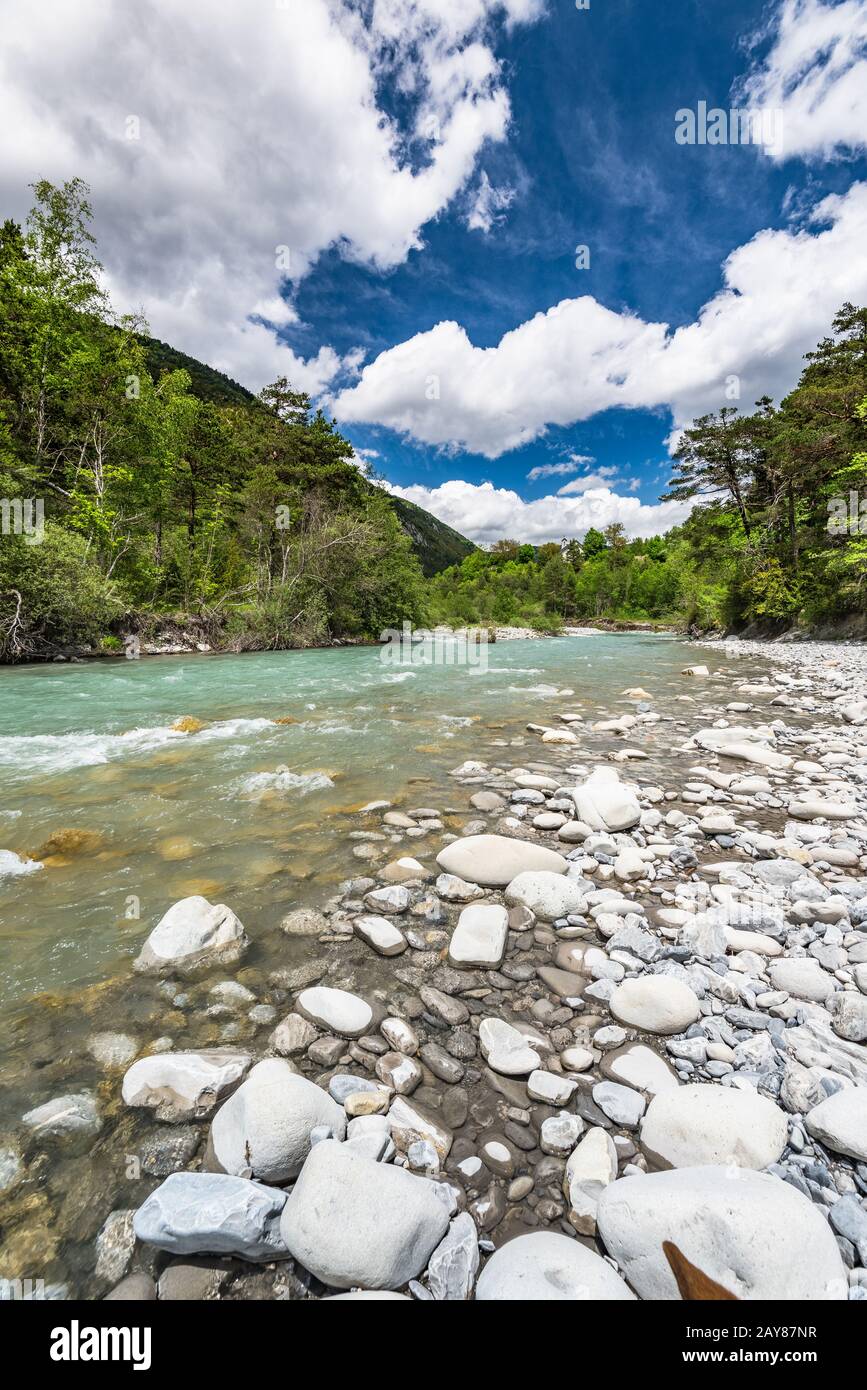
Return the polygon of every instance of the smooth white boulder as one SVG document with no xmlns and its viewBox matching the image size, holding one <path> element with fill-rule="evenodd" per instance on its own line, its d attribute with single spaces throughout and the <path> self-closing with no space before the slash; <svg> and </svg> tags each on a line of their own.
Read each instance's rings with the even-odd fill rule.
<svg viewBox="0 0 867 1390">
<path fill-rule="evenodd" d="M 838 1092 L 819 1103 L 805 1117 L 806 1127 L 810 1134 L 835 1152 L 843 1154 L 862 1162 L 867 1162 L 867 1086 L 855 1086 Z"/>
<path fill-rule="evenodd" d="M 132 968 L 141 973 L 183 973 L 216 965 L 235 964 L 250 944 L 245 931 L 236 915 L 224 904 L 213 905 L 203 896 L 192 896 L 176 902 L 165 914 L 146 940 Z"/>
<path fill-rule="evenodd" d="M 295 1005 L 304 1017 L 328 1031 L 350 1038 L 360 1037 L 370 1028 L 373 1017 L 373 1011 L 366 1001 L 349 992 L 324 986 L 317 986 L 301 991 Z"/>
<path fill-rule="evenodd" d="M 125 1073 L 122 1084 L 122 1098 L 127 1106 L 150 1108 L 158 1120 L 175 1123 L 209 1118 L 218 1104 L 237 1087 L 249 1070 L 253 1060 L 249 1054 L 214 1049 L 195 1052 L 176 1052 L 150 1055 L 137 1060 Z"/>
<path fill-rule="evenodd" d="M 295 1259 L 324 1283 L 337 1288 L 398 1289 L 421 1273 L 449 1227 L 449 1214 L 432 1181 L 386 1163 L 376 1162 L 354 1151 L 354 1145 L 325 1141 L 315 1144 L 286 1203 L 281 1222 L 282 1239 Z"/>
<path fill-rule="evenodd" d="M 247 1078 L 218 1111 L 211 1126 L 211 1147 L 216 1161 L 225 1172 L 271 1184 L 282 1184 L 297 1176 L 311 1149 L 310 1133 L 320 1126 L 329 1127 L 337 1138 L 343 1138 L 346 1130 L 346 1117 L 343 1107 L 337 1104 L 326 1091 L 295 1071 L 290 1062 L 277 1058 L 266 1058 L 253 1067 Z"/>
<path fill-rule="evenodd" d="M 133 1227 L 138 1240 L 175 1254 L 230 1254 L 251 1261 L 285 1260 L 289 1253 L 280 1234 L 280 1219 L 286 1200 L 284 1192 L 237 1177 L 220 1174 L 179 1172 L 170 1175 L 145 1201 L 133 1217 Z"/>
<path fill-rule="evenodd" d="M 766 972 L 775 990 L 783 990 L 798 998 L 817 1003 L 824 1003 L 834 991 L 835 987 L 833 979 L 813 957 L 784 957 L 771 960 L 766 967 Z"/>
<path fill-rule="evenodd" d="M 461 913 L 449 944 L 448 955 L 450 964 L 458 968 L 497 968 L 503 960 L 508 932 L 508 911 L 500 905 L 477 904 L 465 907 Z"/>
<path fill-rule="evenodd" d="M 682 1032 L 700 1017 L 700 1002 L 694 991 L 681 981 L 669 976 L 650 975 L 624 981 L 615 988 L 609 1000 L 609 1008 L 613 1016 L 620 1022 L 654 1034 L 669 1035 Z"/>
<path fill-rule="evenodd" d="M 660 1094 L 651 1101 L 641 1125 L 640 1144 L 645 1155 L 654 1166 L 666 1168 L 689 1168 L 707 1164 L 730 1165 L 753 1169 L 763 1169 L 778 1161 L 786 1145 L 788 1129 L 787 1116 L 774 1103 L 755 1092 L 708 1084 L 690 1084 Z"/>
<path fill-rule="evenodd" d="M 620 1179 L 602 1191 L 597 1208 L 597 1227 L 606 1247 L 642 1300 L 680 1300 L 676 1282 L 662 1248 L 663 1241 L 673 1241 L 690 1262 L 741 1300 L 810 1301 L 846 1300 L 849 1283 L 832 1229 L 818 1207 L 789 1184 L 772 1175 L 711 1165 L 677 1169 Z"/>
<path fill-rule="evenodd" d="M 448 845 L 437 855 L 437 862 L 444 871 L 467 882 L 488 887 L 505 887 L 520 873 L 527 871 L 546 871 L 558 874 L 566 873 L 567 861 L 562 855 L 545 847 L 510 837 L 491 834 L 461 837 Z"/>
<path fill-rule="evenodd" d="M 496 1018 L 484 1018 L 481 1023 L 479 1031 L 479 1041 L 483 1056 L 494 1071 L 509 1076 L 526 1076 L 540 1067 L 540 1057 L 523 1034 L 502 1019 Z"/>
<path fill-rule="evenodd" d="M 386 918 L 368 914 L 364 914 L 353 919 L 353 929 L 356 934 L 382 956 L 389 957 L 399 954 L 406 950 L 408 944 L 403 934 L 395 924 Z"/>
<path fill-rule="evenodd" d="M 584 783 L 573 789 L 572 795 L 576 806 L 577 818 L 596 831 L 626 831 L 640 822 L 641 809 L 634 791 L 621 782 L 616 769 L 608 767 L 598 768 Z"/>
<path fill-rule="evenodd" d="M 495 1251 L 483 1269 L 476 1286 L 476 1301 L 629 1301 L 635 1298 L 625 1283 L 602 1257 L 581 1245 L 577 1240 L 554 1232 L 535 1232 L 512 1239 Z"/>
<path fill-rule="evenodd" d="M 586 909 L 587 901 L 579 884 L 573 880 L 562 875 L 545 871 L 526 871 L 517 875 L 507 886 L 504 895 L 509 906 L 525 906 L 541 921 L 553 921 L 571 914 L 582 914 Z"/>
</svg>

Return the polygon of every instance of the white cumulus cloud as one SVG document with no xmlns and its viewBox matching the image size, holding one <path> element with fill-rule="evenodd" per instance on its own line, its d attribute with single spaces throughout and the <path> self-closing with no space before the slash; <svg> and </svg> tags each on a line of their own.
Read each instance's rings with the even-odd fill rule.
<svg viewBox="0 0 867 1390">
<path fill-rule="evenodd" d="M 619 495 L 604 486 L 594 488 L 577 497 L 552 496 L 526 501 L 514 490 L 496 487 L 490 482 L 477 484 L 455 479 L 433 488 L 416 485 L 406 487 L 390 486 L 391 492 L 422 507 L 478 544 L 488 544 L 506 537 L 537 544 L 569 538 L 581 538 L 591 526 L 600 529 L 614 522 L 621 522 L 630 538 L 644 538 L 662 533 L 679 524 L 690 514 L 692 502 L 668 502 L 646 505 L 637 498 Z"/>
<path fill-rule="evenodd" d="M 738 400 L 747 411 L 761 394 L 780 397 L 796 383 L 804 354 L 826 335 L 833 315 L 845 300 L 867 302 L 867 183 L 855 183 L 845 194 L 829 196 L 815 205 L 806 226 L 763 230 L 730 254 L 722 266 L 722 287 L 699 311 L 693 322 L 672 331 L 668 324 L 647 322 L 632 313 L 611 311 L 590 296 L 567 299 L 508 331 L 494 347 L 476 347 L 461 324 L 447 320 L 385 351 L 363 368 L 356 384 L 338 393 L 331 404 L 342 422 L 384 425 L 423 444 L 476 453 L 492 459 L 544 435 L 548 426 L 570 426 L 610 407 L 670 409 L 677 429 L 699 414 Z"/>
<path fill-rule="evenodd" d="M 772 36 L 771 48 L 736 88 L 736 98 L 741 105 L 782 113 L 782 140 L 765 148 L 768 156 L 778 161 L 796 156 L 828 158 L 867 147 L 867 0 L 782 0 L 764 37 Z"/>
<path fill-rule="evenodd" d="M 485 142 L 504 139 L 510 119 L 509 97 L 494 47 L 498 27 L 532 22 L 543 12 L 539 0 L 376 0 L 360 8 L 346 0 L 143 0 L 121 5 L 88 0 L 4 0 L 0 44 L 0 197 L 6 212 L 22 218 L 31 199 L 27 185 L 42 176 L 58 182 L 80 174 L 92 187 L 100 249 L 118 308 L 146 308 L 153 332 L 256 388 L 282 371 L 299 387 L 318 393 L 344 365 L 330 346 L 304 362 L 279 341 L 274 330 L 294 317 L 279 291 L 300 281 L 324 250 L 336 246 L 346 258 L 386 271 L 422 244 L 422 229 L 468 186 Z M 409 123 L 401 128 L 380 103 L 384 87 L 405 97 Z"/>
</svg>

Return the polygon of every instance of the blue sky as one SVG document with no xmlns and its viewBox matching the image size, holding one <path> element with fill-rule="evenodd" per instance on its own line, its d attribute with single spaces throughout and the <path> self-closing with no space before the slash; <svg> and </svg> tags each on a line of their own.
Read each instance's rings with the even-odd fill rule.
<svg viewBox="0 0 867 1390">
<path fill-rule="evenodd" d="M 658 508 L 674 432 L 702 411 L 784 392 L 843 299 L 867 300 L 867 0 L 730 0 L 723 6 L 694 1 L 592 0 L 587 11 L 568 0 L 256 0 L 190 0 L 181 17 L 167 0 L 146 0 L 124 25 L 94 1 L 13 1 L 0 55 L 0 117 L 24 132 L 16 149 L 0 155 L 0 195 L 12 215 L 23 212 L 28 181 L 82 173 L 91 184 L 109 285 L 119 307 L 144 304 L 153 331 L 257 388 L 282 371 L 327 404 L 360 454 L 388 483 L 484 543 L 508 533 L 539 541 L 621 518 L 632 535 L 664 529 L 685 515 L 681 505 Z M 779 112 L 781 146 L 677 144 L 675 112 L 709 105 Z M 63 73 L 61 97 L 47 107 L 41 96 Z M 575 268 L 578 246 L 589 247 L 589 268 Z M 131 142 L 124 121 L 134 113 L 140 133 Z"/>
<path fill-rule="evenodd" d="M 538 23 L 503 35 L 495 50 L 508 69 L 513 117 L 507 140 L 484 151 L 478 165 L 492 186 L 515 192 L 487 233 L 467 227 L 465 200 L 458 200 L 424 231 L 425 246 L 385 276 L 344 262 L 337 252 L 328 253 L 301 287 L 296 306 L 305 325 L 289 332 L 289 342 L 305 354 L 327 341 L 343 352 L 360 343 L 371 357 L 446 318 L 459 320 L 477 347 L 493 347 L 504 333 L 561 300 L 588 293 L 607 306 L 677 327 L 690 322 L 721 285 L 721 265 L 729 253 L 765 228 L 787 228 L 806 197 L 811 205 L 830 193 L 843 193 L 866 172 L 864 158 L 771 160 L 752 146 L 676 146 L 674 112 L 705 99 L 710 107 L 731 108 L 733 86 L 770 45 L 759 36 L 769 7 L 747 0 L 714 6 L 692 0 L 661 7 L 634 0 L 592 0 L 590 11 L 578 11 L 570 0 L 559 0 Z M 487 480 L 532 499 L 551 493 L 551 476 L 527 479 L 534 469 L 589 457 L 595 462 L 558 477 L 554 487 L 609 469 L 615 487 L 654 503 L 667 480 L 672 414 L 664 405 L 653 410 L 609 409 L 491 460 L 463 450 L 458 455 L 400 438 L 392 429 L 351 425 L 346 428 L 357 447 L 376 451 L 375 467 L 397 485 L 435 487 L 456 475 L 475 484 Z M 576 246 L 588 245 L 590 268 L 576 270 Z"/>
</svg>

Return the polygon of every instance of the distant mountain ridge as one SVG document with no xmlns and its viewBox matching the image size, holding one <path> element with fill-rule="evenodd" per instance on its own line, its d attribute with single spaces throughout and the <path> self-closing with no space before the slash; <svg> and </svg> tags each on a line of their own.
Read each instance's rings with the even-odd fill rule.
<svg viewBox="0 0 867 1390">
<path fill-rule="evenodd" d="M 390 502 L 402 528 L 409 538 L 425 576 L 429 577 L 457 564 L 477 548 L 471 541 L 417 505 L 398 497 L 390 496 Z M 192 394 L 217 405 L 249 406 L 257 404 L 255 395 L 232 378 L 159 339 L 143 336 L 142 342 L 146 350 L 149 368 L 156 381 L 163 372 L 183 369 L 190 375 Z"/>
</svg>

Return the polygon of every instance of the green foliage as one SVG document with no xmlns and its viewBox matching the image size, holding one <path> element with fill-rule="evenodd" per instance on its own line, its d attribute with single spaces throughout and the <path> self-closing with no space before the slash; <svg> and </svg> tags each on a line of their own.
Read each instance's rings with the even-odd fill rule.
<svg viewBox="0 0 867 1390">
<path fill-rule="evenodd" d="M 476 553 L 431 584 L 431 605 L 438 619 L 453 622 L 552 623 L 607 619 L 664 621 L 704 629 L 737 629 L 753 622 L 774 631 L 798 622 L 809 625 L 867 613 L 867 310 L 845 304 L 834 320 L 833 331 L 808 357 L 800 382 L 778 408 L 765 396 L 749 417 L 730 407 L 698 419 L 683 435 L 675 454 L 668 498 L 697 504 L 683 527 L 647 541 L 629 541 L 620 523 L 537 551 L 511 539 L 499 542 L 486 554 Z"/>
<path fill-rule="evenodd" d="M 113 584 L 104 577 L 92 548 L 82 536 L 48 522 L 41 542 L 33 545 L 22 535 L 0 536 L 0 660 L 21 660 L 54 645 L 71 642 L 89 644 L 98 638 L 112 618 L 120 615 L 124 607 Z"/>
<path fill-rule="evenodd" d="M 308 399 L 281 379 L 254 398 L 236 383 L 149 337 L 141 320 L 115 317 L 105 297 L 91 233 L 87 188 L 77 179 L 58 188 L 41 181 L 25 231 L 9 221 L 0 228 L 0 487 L 8 506 L 39 498 L 47 520 L 43 539 L 11 533 L 0 536 L 0 656 L 8 661 L 82 643 L 108 653 L 120 649 L 120 625 L 152 627 L 159 615 L 193 616 L 215 641 L 239 648 L 292 646 L 339 637 L 375 637 L 386 627 L 423 618 L 423 575 L 391 498 L 358 471 L 350 444 Z M 425 542 L 462 556 L 470 544 L 414 507 L 411 519 Z"/>
</svg>

